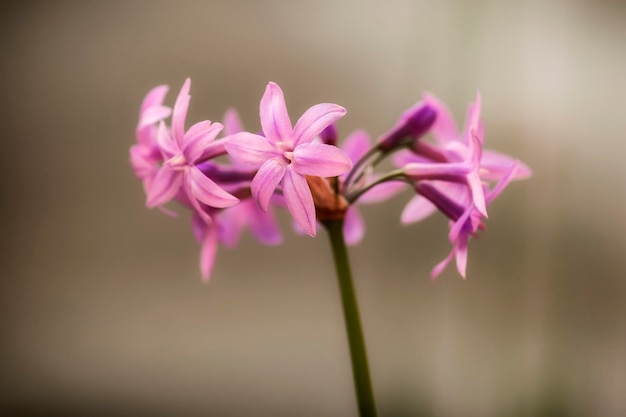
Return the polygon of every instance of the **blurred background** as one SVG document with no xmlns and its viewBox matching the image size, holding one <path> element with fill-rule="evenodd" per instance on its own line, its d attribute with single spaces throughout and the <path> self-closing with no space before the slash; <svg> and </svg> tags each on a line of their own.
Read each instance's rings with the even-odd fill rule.
<svg viewBox="0 0 626 417">
<path fill-rule="evenodd" d="M 144 93 L 159 84 L 170 84 L 169 105 L 187 76 L 193 78 L 189 121 L 220 120 L 228 107 L 237 106 L 248 129 L 258 129 L 258 103 L 268 80 L 282 86 L 293 119 L 318 102 L 336 102 L 349 110 L 338 126 L 342 137 L 361 127 L 377 137 L 428 89 L 446 102 L 460 123 L 477 90 L 482 93 L 487 147 L 515 155 L 535 170 L 533 179 L 513 184 L 490 209 L 489 230 L 471 244 L 467 281 L 450 268 L 433 283 L 427 273 L 448 251 L 446 220 L 440 215 L 406 228 L 399 224 L 399 214 L 411 195 L 404 194 L 385 204 L 364 208 L 368 228 L 365 240 L 351 252 L 380 416 L 626 416 L 626 170 L 624 162 L 626 123 L 626 4 L 619 1 L 272 1 L 175 2 L 147 1 L 109 2 L 2 2 L 0 9 L 0 118 L 4 132 L 1 181 L 0 416 L 357 416 L 338 290 L 325 233 L 314 239 L 293 234 L 284 215 L 285 244 L 278 248 L 263 247 L 247 235 L 235 250 L 220 249 L 211 283 L 201 284 L 197 247 L 186 216 L 174 220 L 144 206 L 144 194 L 127 161 Z"/>
</svg>

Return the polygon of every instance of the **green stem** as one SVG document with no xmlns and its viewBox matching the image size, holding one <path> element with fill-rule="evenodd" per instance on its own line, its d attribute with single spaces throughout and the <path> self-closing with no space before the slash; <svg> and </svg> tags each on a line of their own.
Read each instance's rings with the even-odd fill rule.
<svg viewBox="0 0 626 417">
<path fill-rule="evenodd" d="M 349 345 L 355 387 L 360 417 L 377 417 L 373 393 L 371 385 L 364 339 L 359 316 L 358 307 L 353 285 L 347 250 L 343 234 L 343 219 L 323 221 L 329 235 L 341 294 L 343 310 Z"/>
</svg>

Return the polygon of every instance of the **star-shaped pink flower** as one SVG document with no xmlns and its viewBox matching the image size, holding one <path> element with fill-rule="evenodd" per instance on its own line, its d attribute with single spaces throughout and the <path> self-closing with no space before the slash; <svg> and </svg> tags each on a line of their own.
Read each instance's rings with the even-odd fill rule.
<svg viewBox="0 0 626 417">
<path fill-rule="evenodd" d="M 194 124 L 185 132 L 184 125 L 190 98 L 189 92 L 191 79 L 187 79 L 181 89 L 174 106 L 173 111 L 171 133 L 161 120 L 157 136 L 157 142 L 162 154 L 164 162 L 156 174 L 147 191 L 147 207 L 154 207 L 161 206 L 177 196 L 182 187 L 191 204 L 207 222 L 211 221 L 209 216 L 200 207 L 200 203 L 219 208 L 229 207 L 237 203 L 238 199 L 227 192 L 200 171 L 196 164 L 209 158 L 214 153 L 216 145 L 212 143 L 222 128 L 222 124 L 205 121 Z"/>
<path fill-rule="evenodd" d="M 346 154 L 335 146 L 314 142 L 315 138 L 328 126 L 347 113 L 344 108 L 335 104 L 323 103 L 311 107 L 302 115 L 293 127 L 288 114 L 282 90 L 277 84 L 270 81 L 260 102 L 260 118 L 263 136 L 246 132 L 237 133 L 229 137 L 226 148 L 231 158 L 237 162 L 255 167 L 258 171 L 251 184 L 252 195 L 262 209 L 267 210 L 271 197 L 279 186 L 285 199 L 287 206 L 295 221 L 311 236 L 315 236 L 316 231 L 315 205 L 305 176 L 332 177 L 340 175 L 351 169 L 352 163 Z"/>
<path fill-rule="evenodd" d="M 518 164 L 512 180 L 518 180 L 530 177 L 532 172 L 528 166 L 505 154 L 487 149 L 483 149 L 484 135 L 480 114 L 481 107 L 480 96 L 477 96 L 476 102 L 469 106 L 463 131 L 459 132 L 452 116 L 446 106 L 432 94 L 425 94 L 423 100 L 425 104 L 436 110 L 438 116 L 432 127 L 432 132 L 437 144 L 432 144 L 423 140 L 419 141 L 413 151 L 402 151 L 394 157 L 395 164 L 399 166 L 420 167 L 431 167 L 438 172 L 439 178 L 431 173 L 432 179 L 447 179 L 440 174 L 445 173 L 450 174 L 450 167 L 457 169 L 455 178 L 447 178 L 455 181 L 464 180 L 458 174 L 463 172 L 463 159 L 471 163 L 471 153 L 474 157 L 474 164 L 478 158 L 477 172 L 467 168 L 475 168 L 466 163 L 465 170 L 471 177 L 476 193 L 472 195 L 478 203 L 476 207 L 481 207 L 482 193 L 479 187 L 479 182 L 492 181 L 499 181 L 509 173 L 512 164 Z M 402 214 L 402 223 L 407 224 L 420 221 L 437 211 L 435 205 L 423 196 L 418 194 L 407 204 Z M 464 188 L 451 183 L 445 184 L 440 181 L 435 181 L 437 188 L 449 194 L 460 193 Z M 423 175 L 421 183 L 425 183 L 427 176 Z M 421 174 L 425 174 L 425 170 L 417 171 Z"/>
</svg>

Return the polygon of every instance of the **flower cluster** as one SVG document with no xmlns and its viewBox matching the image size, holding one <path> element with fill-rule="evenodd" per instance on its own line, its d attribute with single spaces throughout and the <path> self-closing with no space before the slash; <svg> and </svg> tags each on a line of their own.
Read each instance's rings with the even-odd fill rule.
<svg viewBox="0 0 626 417">
<path fill-rule="evenodd" d="M 480 113 L 480 97 L 470 106 L 463 131 L 459 133 L 448 109 L 434 97 L 429 95 L 402 114 L 395 126 L 373 143 L 365 131 L 354 131 L 339 147 L 335 124 L 347 111 L 337 104 L 323 103 L 312 106 L 292 125 L 281 88 L 271 81 L 260 101 L 260 133 L 246 132 L 235 110 L 228 110 L 221 124 L 203 120 L 186 129 L 185 122 L 190 100 L 190 79 L 183 84 L 172 109 L 162 104 L 169 88 L 161 85 L 148 93 L 141 106 L 135 144 L 130 148 L 130 160 L 136 175 L 143 183 L 147 207 L 160 209 L 171 216 L 177 214 L 163 206 L 173 200 L 192 211 L 192 229 L 202 248 L 200 262 L 203 278 L 210 278 L 218 245 L 235 246 L 245 226 L 262 243 L 272 245 L 281 243 L 282 237 L 274 215 L 276 209 L 287 209 L 293 218 L 297 230 L 315 237 L 318 223 L 336 219 L 344 219 L 344 234 L 347 244 L 359 243 L 364 234 L 364 223 L 356 204 L 383 202 L 409 186 L 415 193 L 401 214 L 403 224 L 418 222 L 438 210 L 450 219 L 449 236 L 453 251 L 431 271 L 434 279 L 454 257 L 460 274 L 465 277 L 468 241 L 484 227 L 488 206 L 512 180 L 530 177 L 531 171 L 524 164 L 506 155 L 483 149 L 484 136 Z M 382 173 L 376 173 L 379 163 L 390 157 L 398 168 Z M 435 141 L 426 141 L 425 135 L 431 133 Z"/>
</svg>

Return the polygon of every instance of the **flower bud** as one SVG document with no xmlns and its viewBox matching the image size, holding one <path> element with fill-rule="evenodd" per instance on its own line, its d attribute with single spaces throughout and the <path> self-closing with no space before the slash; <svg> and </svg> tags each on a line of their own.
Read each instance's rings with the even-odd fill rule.
<svg viewBox="0 0 626 417">
<path fill-rule="evenodd" d="M 406 138 L 410 137 L 416 140 L 426 133 L 431 128 L 435 121 L 437 116 L 436 110 L 430 105 L 420 102 L 403 113 L 398 122 L 393 128 L 379 139 L 378 147 L 383 151 L 389 151 L 395 147 Z"/>
</svg>

